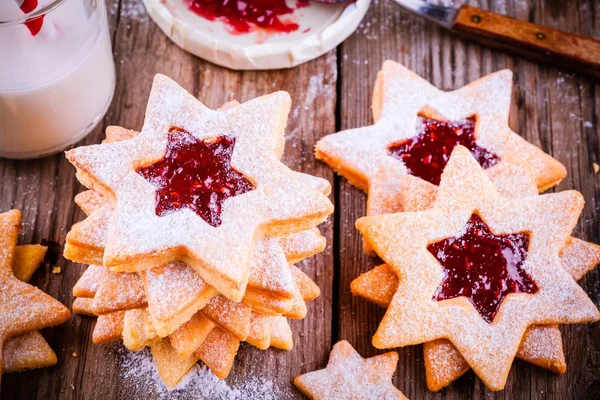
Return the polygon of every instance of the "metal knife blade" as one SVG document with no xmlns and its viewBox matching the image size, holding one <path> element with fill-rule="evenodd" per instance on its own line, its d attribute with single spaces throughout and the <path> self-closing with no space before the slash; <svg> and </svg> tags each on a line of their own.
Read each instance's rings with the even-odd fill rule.
<svg viewBox="0 0 600 400">
<path fill-rule="evenodd" d="M 458 10 L 454 8 L 432 4 L 419 0 L 392 0 L 408 11 L 419 16 L 436 23 L 448 29 L 452 28 L 455 21 Z"/>
</svg>

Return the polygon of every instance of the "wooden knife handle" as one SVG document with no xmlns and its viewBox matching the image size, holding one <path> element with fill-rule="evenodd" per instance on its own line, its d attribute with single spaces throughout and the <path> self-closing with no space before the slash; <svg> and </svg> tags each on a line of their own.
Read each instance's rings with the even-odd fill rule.
<svg viewBox="0 0 600 400">
<path fill-rule="evenodd" d="M 600 79 L 600 41 L 587 37 L 522 21 L 467 5 L 462 5 L 458 11 L 452 31 L 462 34 L 487 46 L 509 50 L 519 55 L 539 62 L 551 64 L 566 69 L 581 73 Z"/>
</svg>

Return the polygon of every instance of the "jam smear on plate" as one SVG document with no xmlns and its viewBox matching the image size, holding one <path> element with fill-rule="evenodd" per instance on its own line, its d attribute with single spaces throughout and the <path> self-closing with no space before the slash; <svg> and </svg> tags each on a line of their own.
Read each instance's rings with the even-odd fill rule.
<svg viewBox="0 0 600 400">
<path fill-rule="evenodd" d="M 250 32 L 257 28 L 271 32 L 289 33 L 297 30 L 299 25 L 291 21 L 287 21 L 281 18 L 292 14 L 295 9 L 308 6 L 308 0 L 297 0 L 294 7 L 287 6 L 286 0 L 184 0 L 190 10 L 202 17 L 211 21 L 218 19 L 229 25 L 231 33 L 238 34 L 242 34 Z"/>
<path fill-rule="evenodd" d="M 475 135 L 475 117 L 470 117 L 462 121 L 455 122 L 449 121 L 441 121 L 420 116 L 418 126 L 421 127 L 417 135 L 409 139 L 391 144 L 388 148 L 388 154 L 404 162 L 409 174 L 419 177 L 435 185 L 439 185 L 442 173 L 454 148 L 458 145 L 465 146 L 484 169 L 490 168 L 499 161 L 499 157 L 486 149 L 477 145 Z"/>
<path fill-rule="evenodd" d="M 235 145 L 235 138 L 230 136 L 219 136 L 210 141 L 200 140 L 188 132 L 178 127 L 171 127 L 166 152 L 162 159 L 149 166 L 139 168 L 137 172 L 156 187 L 156 213 L 159 217 L 184 208 L 189 208 L 214 228 L 222 224 L 221 215 L 223 202 L 227 199 L 253 190 L 254 186 L 246 177 L 231 166 L 231 159 Z"/>
<path fill-rule="evenodd" d="M 485 321 L 491 323 L 496 315 L 505 297 L 512 293 L 527 293 L 532 294 L 538 292 L 538 286 L 522 267 L 528 253 L 529 237 L 527 233 L 518 233 L 502 235 L 495 235 L 480 217 L 474 213 L 467 222 L 464 233 L 460 236 L 449 238 L 429 245 L 427 249 L 433 255 L 443 268 L 445 275 L 444 279 L 434 294 L 433 299 L 440 301 L 463 296 L 467 297 Z"/>
</svg>

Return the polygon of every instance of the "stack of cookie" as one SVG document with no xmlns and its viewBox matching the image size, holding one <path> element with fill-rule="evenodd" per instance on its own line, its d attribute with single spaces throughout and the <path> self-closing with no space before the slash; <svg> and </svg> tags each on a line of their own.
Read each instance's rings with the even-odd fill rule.
<svg viewBox="0 0 600 400">
<path fill-rule="evenodd" d="M 559 373 L 567 370 L 558 324 L 596 321 L 599 311 L 575 282 L 600 262 L 600 247 L 570 236 L 583 205 L 581 194 L 572 191 L 542 196 L 537 194 L 556 185 L 566 176 L 566 169 L 558 161 L 523 139 L 508 127 L 512 85 L 511 71 L 502 71 L 489 75 L 453 92 L 443 92 L 398 63 L 387 61 L 378 75 L 373 98 L 374 125 L 345 131 L 327 136 L 316 145 L 316 155 L 368 194 L 367 217 L 358 220 L 356 226 L 365 238 L 365 252 L 378 256 L 385 262 L 355 279 L 351 285 L 351 292 L 388 309 L 372 341 L 376 348 L 390 348 L 423 343 L 427 383 L 430 390 L 437 391 L 454 381 L 471 368 L 491 390 L 503 389 L 514 357 Z"/>
<path fill-rule="evenodd" d="M 142 133 L 115 127 L 108 127 L 104 144 L 77 148 L 66 153 L 77 170 L 77 177 L 89 190 L 76 195 L 75 201 L 87 215 L 86 219 L 74 225 L 67 236 L 64 255 L 68 259 L 89 265 L 73 290 L 75 313 L 98 316 L 93 335 L 94 344 L 122 340 L 128 349 L 135 351 L 150 347 L 160 375 L 167 387 L 174 387 L 199 359 L 222 380 L 229 374 L 240 342 L 244 340 L 261 349 L 273 347 L 289 350 L 293 344 L 288 320 L 306 317 L 306 301 L 314 300 L 320 293 L 318 286 L 294 264 L 325 249 L 325 240 L 316 227 L 334 210 L 327 196 L 331 188 L 327 181 L 290 170 L 279 161 L 283 154 L 285 125 L 290 106 L 289 94 L 281 92 L 255 99 L 243 104 L 229 103 L 215 111 L 209 109 L 167 77 L 159 75 L 154 80 Z"/>
<path fill-rule="evenodd" d="M 16 245 L 21 226 L 21 213 L 17 209 L 0 214 L 0 347 L 0 374 L 16 372 L 55 365 L 57 361 L 57 356 L 38 330 L 65 322 L 70 316 L 68 309 L 59 302 L 35 287 L 27 283 L 44 258 L 47 248 L 40 245 Z"/>
</svg>

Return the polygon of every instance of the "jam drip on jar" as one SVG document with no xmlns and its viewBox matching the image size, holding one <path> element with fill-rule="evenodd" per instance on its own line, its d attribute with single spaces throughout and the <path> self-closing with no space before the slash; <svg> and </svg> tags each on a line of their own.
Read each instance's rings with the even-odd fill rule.
<svg viewBox="0 0 600 400">
<path fill-rule="evenodd" d="M 394 143 L 388 147 L 388 154 L 403 161 L 409 174 L 419 177 L 435 185 L 439 185 L 442 173 L 449 159 L 454 148 L 458 145 L 465 146 L 484 169 L 490 168 L 499 161 L 499 157 L 486 149 L 477 145 L 475 135 L 475 118 L 471 117 L 459 122 L 440 121 L 419 116 L 419 134 L 409 139 Z"/>
<path fill-rule="evenodd" d="M 169 131 L 166 153 L 162 159 L 146 167 L 139 168 L 137 172 L 156 187 L 156 213 L 159 217 L 184 208 L 189 208 L 214 228 L 220 226 L 222 222 L 221 218 L 222 204 L 226 199 L 254 190 L 254 186 L 246 177 L 231 166 L 231 159 L 235 145 L 235 138 L 230 136 L 219 136 L 215 139 L 210 141 L 201 140 L 181 128 L 172 127 Z"/>
<path fill-rule="evenodd" d="M 308 0 L 297 0 L 294 8 L 288 6 L 284 0 L 185 0 L 189 9 L 198 15 L 211 21 L 218 19 L 229 25 L 231 29 L 231 33 L 238 34 L 242 34 L 250 32 L 256 27 L 267 31 L 287 33 L 297 30 L 299 27 L 297 23 L 282 20 L 281 17 L 292 13 L 296 7 L 297 8 L 308 6 Z"/>
<path fill-rule="evenodd" d="M 43 25 L 44 13 L 38 17 L 27 19 L 24 24 L 29 30 L 32 36 L 36 36 L 40 31 Z M 23 0 L 19 7 L 24 14 L 28 14 L 34 11 L 38 6 L 38 0 Z"/>
<path fill-rule="evenodd" d="M 466 225 L 465 231 L 461 236 L 446 239 L 428 246 L 428 250 L 438 261 L 444 270 L 445 275 L 444 279 L 434 294 L 433 299 L 440 301 L 463 296 L 468 298 L 485 321 L 491 324 L 504 298 L 512 293 L 527 293 L 532 294 L 538 291 L 537 285 L 522 266 L 527 256 L 529 243 L 529 236 L 525 233 L 519 233 L 504 235 L 496 235 L 491 232 L 488 227 L 479 216 L 473 214 Z"/>
</svg>

